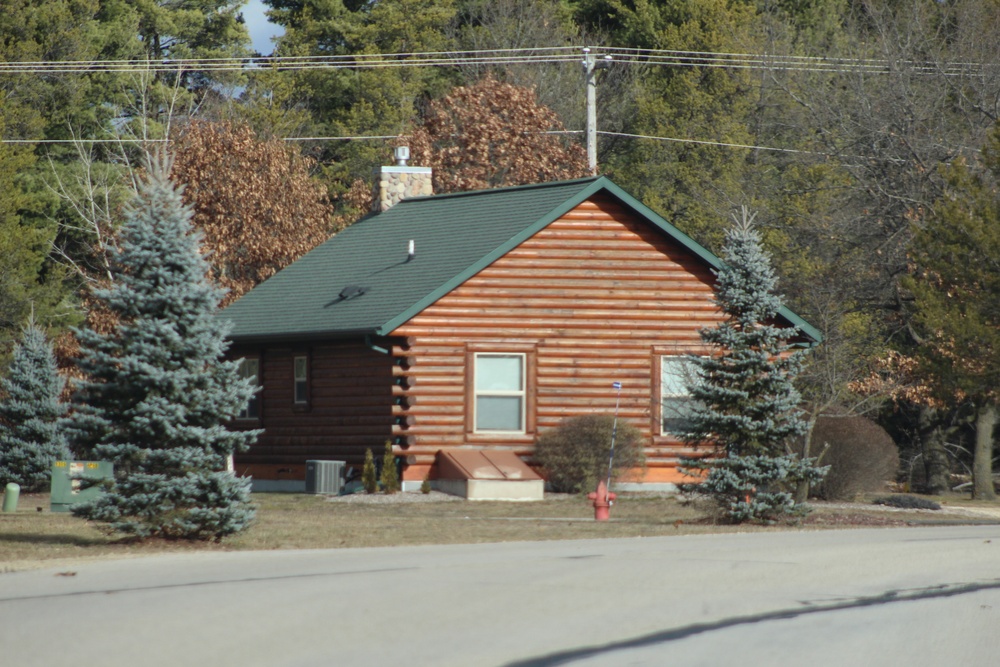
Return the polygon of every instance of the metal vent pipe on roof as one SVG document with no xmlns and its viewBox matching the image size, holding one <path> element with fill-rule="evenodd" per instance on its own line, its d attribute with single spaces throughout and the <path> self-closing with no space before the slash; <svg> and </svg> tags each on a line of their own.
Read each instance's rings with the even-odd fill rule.
<svg viewBox="0 0 1000 667">
<path fill-rule="evenodd" d="M 407 162 L 410 157 L 410 150 L 408 146 L 398 146 L 394 148 L 394 157 L 396 160 L 396 166 L 407 166 Z"/>
</svg>

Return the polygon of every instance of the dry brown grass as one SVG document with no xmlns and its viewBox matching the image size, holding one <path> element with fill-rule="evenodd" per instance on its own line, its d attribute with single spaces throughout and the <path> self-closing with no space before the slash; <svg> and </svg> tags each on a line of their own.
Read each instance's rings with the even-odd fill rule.
<svg viewBox="0 0 1000 667">
<path fill-rule="evenodd" d="M 552 495 L 542 502 L 406 502 L 401 499 L 377 504 L 331 501 L 325 497 L 299 494 L 254 494 L 259 509 L 257 521 L 250 530 L 216 544 L 160 541 L 127 542 L 106 535 L 97 527 L 67 514 L 50 513 L 47 495 L 23 495 L 16 513 L 0 514 L 0 572 L 99 558 L 140 556 L 153 553 L 211 550 L 254 550 L 330 548 L 657 536 L 730 531 L 782 530 L 788 527 L 757 527 L 713 525 L 698 507 L 659 495 L 623 494 L 611 510 L 612 521 L 601 523 L 593 521 L 593 509 L 584 497 Z M 941 512 L 890 510 L 868 505 L 820 505 L 802 525 L 807 528 L 884 526 L 988 520 L 989 516 Z"/>
</svg>

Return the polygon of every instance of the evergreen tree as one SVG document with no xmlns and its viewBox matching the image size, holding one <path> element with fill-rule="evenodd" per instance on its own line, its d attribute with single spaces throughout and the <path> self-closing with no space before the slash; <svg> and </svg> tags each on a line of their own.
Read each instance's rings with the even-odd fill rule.
<svg viewBox="0 0 1000 667">
<path fill-rule="evenodd" d="M 312 121 L 298 131 L 308 136 L 391 136 L 406 133 L 423 99 L 440 95 L 455 78 L 456 72 L 451 68 L 394 66 L 373 68 L 282 71 L 263 70 L 250 84 L 248 99 L 264 99 L 269 106 L 277 105 L 289 110 L 307 109 Z M 456 11 L 454 0 L 382 0 L 373 3 L 354 0 L 265 0 L 270 20 L 286 30 L 276 43 L 276 55 L 302 57 L 323 57 L 359 54 L 369 58 L 378 54 L 415 54 L 456 50 L 448 32 Z M 330 184 L 331 194 L 344 195 L 357 178 L 366 179 L 386 157 L 386 143 L 370 141 L 325 142 L 307 150 L 321 166 L 322 177 Z M 396 56 L 396 64 L 405 65 L 406 56 Z M 283 86 L 281 80 L 294 79 L 292 86 Z M 338 213 L 344 200 L 338 199 Z"/>
<path fill-rule="evenodd" d="M 65 320 L 67 291 L 62 282 L 63 272 L 46 263 L 56 231 L 53 224 L 26 219 L 24 212 L 38 208 L 38 199 L 26 190 L 23 183 L 25 174 L 31 172 L 35 165 L 35 155 L 26 147 L 15 144 L 0 144 L 0 363 L 5 364 L 10 361 L 9 353 L 13 343 L 20 338 L 20 329 L 30 313 L 41 328 L 47 328 Z M 10 107 L 0 90 L 0 136 L 7 136 L 6 113 Z"/>
<path fill-rule="evenodd" d="M 65 381 L 58 373 L 53 349 L 42 330 L 31 321 L 24 330 L 20 342 L 16 345 L 8 376 L 0 381 L 4 396 L 0 404 L 0 487 L 12 482 L 19 484 L 26 491 L 44 490 L 48 484 L 53 462 L 68 457 L 66 441 L 58 422 L 66 411 L 60 397 Z"/>
<path fill-rule="evenodd" d="M 376 493 L 378 486 L 378 476 L 372 451 L 370 448 L 366 450 L 364 462 L 362 470 L 362 485 L 366 493 L 371 494 Z"/>
<path fill-rule="evenodd" d="M 699 372 L 689 388 L 695 402 L 691 414 L 691 426 L 682 438 L 696 447 L 710 445 L 725 455 L 719 458 L 686 462 L 690 467 L 709 472 L 697 489 L 714 497 L 729 520 L 736 522 L 751 520 L 769 521 L 796 508 L 792 494 L 784 487 L 801 479 L 820 481 L 822 471 L 788 453 L 788 441 L 803 434 L 806 427 L 798 408 L 800 396 L 792 383 L 801 366 L 801 354 L 788 344 L 789 330 L 772 324 L 783 302 L 775 292 L 777 280 L 752 218 L 744 208 L 743 215 L 727 233 L 723 254 L 726 263 L 718 273 L 716 302 L 726 317 L 717 327 L 701 329 L 700 336 L 716 353 L 691 359 Z"/>
<path fill-rule="evenodd" d="M 117 326 L 106 336 L 91 329 L 77 330 L 81 348 L 79 367 L 88 379 L 80 386 L 70 426 L 74 449 L 114 463 L 116 473 L 107 493 L 73 510 L 76 515 L 107 523 L 113 530 L 141 537 L 217 539 L 247 527 L 255 513 L 249 502 L 249 480 L 236 477 L 226 470 L 229 456 L 252 445 L 260 431 L 230 431 L 226 425 L 257 390 L 251 380 L 240 378 L 237 363 L 224 361 L 226 324 L 216 316 L 222 292 L 207 279 L 209 265 L 199 252 L 199 239 L 192 231 L 192 213 L 168 179 L 169 165 L 151 165 L 149 178 L 128 212 L 121 232 L 120 253 L 114 258 L 112 286 L 94 291 L 94 298 L 117 319 Z"/>
<path fill-rule="evenodd" d="M 932 215 L 918 223 L 910 255 L 917 271 L 903 282 L 911 292 L 914 329 L 920 339 L 916 357 L 920 373 L 934 399 L 946 405 L 966 405 L 974 409 L 976 435 L 973 450 L 973 498 L 989 500 L 997 499 L 993 481 L 994 432 L 1000 420 L 1000 243 L 1000 128 L 999 124 L 991 135 L 978 163 L 956 162 L 943 171 L 949 186 L 948 194 L 937 202 Z"/>
<path fill-rule="evenodd" d="M 634 135 L 703 140 L 699 143 L 664 141 L 619 141 L 619 147 L 602 159 L 601 170 L 668 219 L 682 222 L 684 231 L 703 242 L 718 243 L 714 237 L 715 223 L 735 202 L 746 197 L 743 187 L 753 168 L 749 154 L 710 143 L 753 145 L 752 111 L 762 105 L 748 69 L 707 67 L 692 61 L 685 67 L 657 67 L 637 69 L 638 81 L 627 102 L 634 111 L 622 131 Z M 655 2 L 620 2 L 616 0 L 582 0 L 577 6 L 577 19 L 587 32 L 606 33 L 613 47 L 679 50 L 691 52 L 744 53 L 768 50 L 760 44 L 761 24 L 755 3 L 712 0 L 666 0 Z"/>
</svg>

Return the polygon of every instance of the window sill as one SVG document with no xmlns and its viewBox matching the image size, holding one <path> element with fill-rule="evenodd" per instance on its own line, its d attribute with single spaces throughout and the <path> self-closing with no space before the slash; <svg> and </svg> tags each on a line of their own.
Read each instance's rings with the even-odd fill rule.
<svg viewBox="0 0 1000 667">
<path fill-rule="evenodd" d="M 533 443 L 536 438 L 535 434 L 526 432 L 484 431 L 480 432 L 470 432 L 465 435 L 468 442 L 488 442 L 500 440 L 516 442 L 528 442 Z"/>
</svg>

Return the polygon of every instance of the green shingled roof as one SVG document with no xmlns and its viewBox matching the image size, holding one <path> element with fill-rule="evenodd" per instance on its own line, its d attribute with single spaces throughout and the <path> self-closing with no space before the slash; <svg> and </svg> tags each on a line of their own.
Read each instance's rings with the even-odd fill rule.
<svg viewBox="0 0 1000 667">
<path fill-rule="evenodd" d="M 339 233 L 234 302 L 220 314 L 234 324 L 229 337 L 236 342 L 246 342 L 388 334 L 472 276 L 540 230 L 598 192 L 608 192 L 717 269 L 721 261 L 606 178 L 597 178 L 407 199 L 385 212 L 365 218 Z M 816 342 L 821 339 L 819 332 L 785 308 L 781 314 Z M 415 257 L 408 261 L 409 240 L 415 243 Z"/>
</svg>

